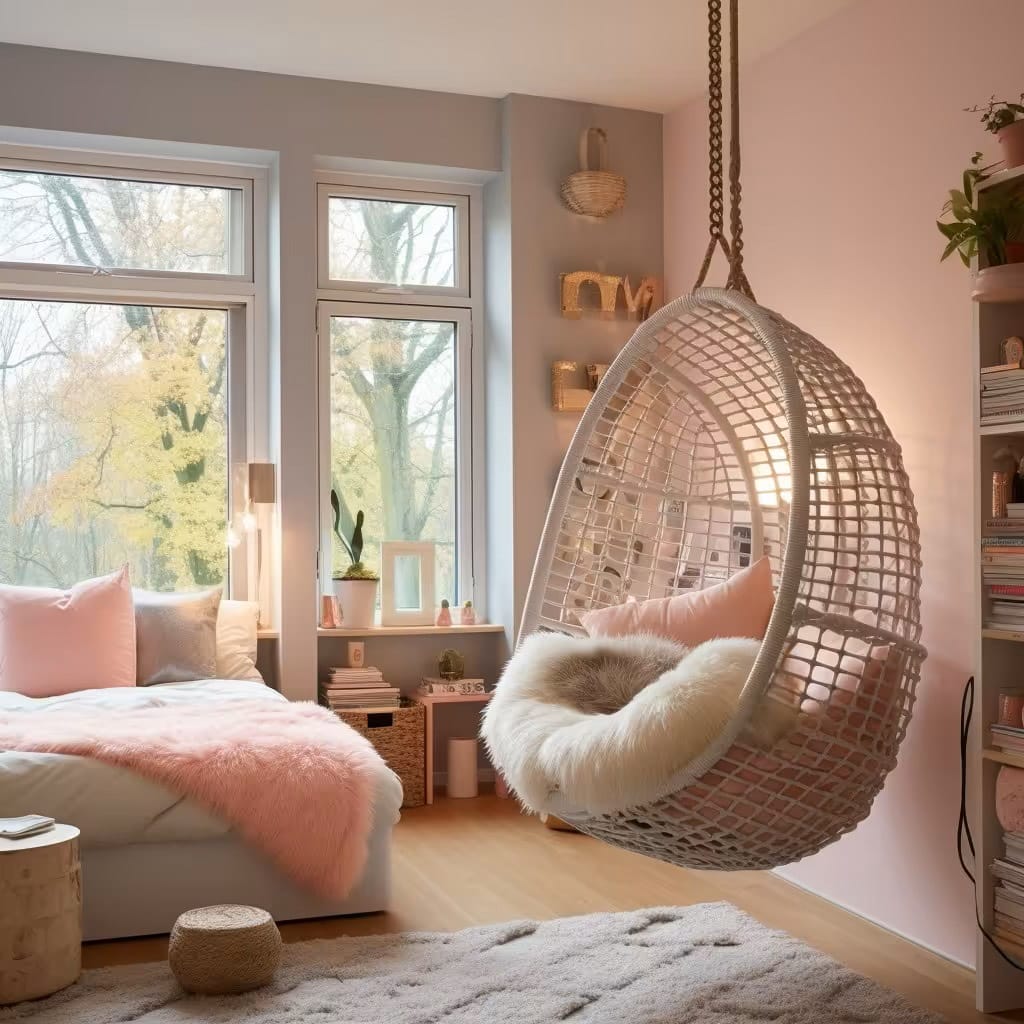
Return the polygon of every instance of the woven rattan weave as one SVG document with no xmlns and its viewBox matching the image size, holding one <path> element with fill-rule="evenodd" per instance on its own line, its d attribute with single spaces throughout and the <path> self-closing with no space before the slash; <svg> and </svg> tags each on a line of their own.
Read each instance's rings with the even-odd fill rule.
<svg viewBox="0 0 1024 1024">
<path fill-rule="evenodd" d="M 559 810 L 584 831 L 645 854 L 692 867 L 736 869 L 767 868 L 809 855 L 853 828 L 865 816 L 893 765 L 910 716 L 924 650 L 919 644 L 920 545 L 915 509 L 900 450 L 863 384 L 834 353 L 805 332 L 735 290 L 701 288 L 661 309 L 641 326 L 611 366 L 584 414 L 561 469 L 541 543 L 519 635 L 541 628 L 582 635 L 581 611 L 713 586 L 763 554 L 770 558 L 777 595 L 768 630 L 731 726 L 651 804 L 589 819 Z M 796 728 L 768 752 L 744 746 L 736 738 L 758 702 L 768 697 L 800 707 Z"/>
</svg>

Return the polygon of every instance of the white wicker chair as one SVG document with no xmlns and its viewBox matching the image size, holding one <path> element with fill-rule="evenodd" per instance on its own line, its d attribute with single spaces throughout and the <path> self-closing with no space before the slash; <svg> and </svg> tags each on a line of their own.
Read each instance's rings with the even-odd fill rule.
<svg viewBox="0 0 1024 1024">
<path fill-rule="evenodd" d="M 767 868 L 807 856 L 849 831 L 865 817 L 895 759 L 909 719 L 924 652 L 919 641 L 920 546 L 915 507 L 898 446 L 861 381 L 826 346 L 734 290 L 702 288 L 665 306 L 643 323 L 609 369 L 580 423 L 557 481 L 527 599 L 520 636 L 542 628 L 581 636 L 580 611 L 619 603 L 627 597 L 659 597 L 718 583 L 764 552 L 771 559 L 777 595 L 769 627 L 731 725 L 651 803 L 614 814 L 583 818 L 567 807 L 558 812 L 584 831 L 626 848 L 689 867 L 723 869 Z M 797 728 L 769 751 L 745 746 L 736 739 L 758 702 L 767 697 L 800 704 Z"/>
</svg>

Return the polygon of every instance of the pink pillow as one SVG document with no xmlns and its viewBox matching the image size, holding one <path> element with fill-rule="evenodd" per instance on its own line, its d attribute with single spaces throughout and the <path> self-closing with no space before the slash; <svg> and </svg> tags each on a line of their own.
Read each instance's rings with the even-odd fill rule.
<svg viewBox="0 0 1024 1024">
<path fill-rule="evenodd" d="M 745 637 L 762 639 L 768 624 L 774 601 L 770 562 L 766 556 L 721 584 L 675 596 L 638 602 L 633 599 L 621 605 L 586 612 L 581 617 L 581 623 L 591 636 L 618 636 L 648 633 L 671 638 L 691 648 L 716 637 Z"/>
<path fill-rule="evenodd" d="M 30 697 L 47 697 L 88 689 L 135 685 L 136 668 L 134 607 L 127 564 L 115 574 L 75 584 L 69 591 L 32 587 L 0 586 L 0 691 L 14 691 Z"/>
</svg>

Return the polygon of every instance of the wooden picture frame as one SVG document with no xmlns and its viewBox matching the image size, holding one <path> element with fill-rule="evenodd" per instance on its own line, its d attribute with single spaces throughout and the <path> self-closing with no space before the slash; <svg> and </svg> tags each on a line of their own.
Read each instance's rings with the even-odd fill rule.
<svg viewBox="0 0 1024 1024">
<path fill-rule="evenodd" d="M 435 620 L 435 590 L 436 546 L 434 542 L 384 541 L 381 545 L 381 626 L 414 626 L 433 625 Z"/>
</svg>

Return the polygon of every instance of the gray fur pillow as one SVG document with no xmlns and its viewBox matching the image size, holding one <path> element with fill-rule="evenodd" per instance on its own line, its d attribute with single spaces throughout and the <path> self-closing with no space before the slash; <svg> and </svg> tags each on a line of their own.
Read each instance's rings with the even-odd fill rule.
<svg viewBox="0 0 1024 1024">
<path fill-rule="evenodd" d="M 216 677 L 216 640 L 218 611 L 221 600 L 221 589 L 188 593 L 161 593 L 135 589 L 133 593 L 136 627 L 137 684 L 142 686 L 161 683 L 175 683 Z"/>
</svg>

